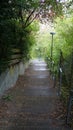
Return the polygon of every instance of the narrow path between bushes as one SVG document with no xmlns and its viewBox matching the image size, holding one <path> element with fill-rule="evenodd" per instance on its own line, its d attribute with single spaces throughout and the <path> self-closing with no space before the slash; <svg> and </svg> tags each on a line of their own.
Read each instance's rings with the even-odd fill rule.
<svg viewBox="0 0 73 130">
<path fill-rule="evenodd" d="M 19 77 L 19 78 L 15 86 L 6 92 L 0 100 L 0 130 L 72 130 L 67 126 L 65 124 L 65 118 L 62 117 L 63 111 L 64 109 L 61 104 L 58 98 L 56 88 L 53 88 L 53 85 L 50 78 L 49 71 L 47 68 L 46 64 L 44 61 L 38 60 L 34 60 L 29 66 L 27 70 L 25 71 L 25 75 Z"/>
</svg>

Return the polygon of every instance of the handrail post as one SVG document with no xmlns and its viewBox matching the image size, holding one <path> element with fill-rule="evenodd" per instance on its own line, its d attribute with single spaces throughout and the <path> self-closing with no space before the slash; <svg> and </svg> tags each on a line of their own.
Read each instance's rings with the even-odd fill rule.
<svg viewBox="0 0 73 130">
<path fill-rule="evenodd" d="M 51 66 L 52 68 L 52 64 L 53 56 L 53 35 L 55 35 L 55 32 L 50 32 L 50 33 L 52 36 L 51 48 Z"/>
<path fill-rule="evenodd" d="M 60 73 L 59 78 L 59 82 L 58 93 L 59 97 L 61 95 L 61 91 L 62 83 L 62 68 L 59 68 L 59 75 Z"/>
<path fill-rule="evenodd" d="M 70 117 L 72 104 L 73 104 L 73 90 L 70 91 L 70 92 L 68 104 L 67 111 L 66 123 L 69 124 Z"/>
</svg>

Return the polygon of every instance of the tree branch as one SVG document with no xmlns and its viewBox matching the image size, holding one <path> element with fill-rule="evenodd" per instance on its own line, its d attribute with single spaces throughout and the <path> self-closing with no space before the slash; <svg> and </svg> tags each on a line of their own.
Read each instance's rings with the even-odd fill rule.
<svg viewBox="0 0 73 130">
<path fill-rule="evenodd" d="M 37 9 L 34 9 L 27 18 L 25 22 L 25 27 L 27 25 L 27 21 L 28 22 L 35 11 Z"/>
<path fill-rule="evenodd" d="M 33 18 L 24 28 L 27 28 L 34 20 L 38 15 L 40 12 L 40 10 Z"/>
</svg>

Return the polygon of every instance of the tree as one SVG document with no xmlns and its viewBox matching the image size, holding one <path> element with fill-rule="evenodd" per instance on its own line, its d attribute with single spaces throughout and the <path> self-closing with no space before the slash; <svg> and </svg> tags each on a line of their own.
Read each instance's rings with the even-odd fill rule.
<svg viewBox="0 0 73 130">
<path fill-rule="evenodd" d="M 56 15 L 57 11 L 57 7 L 61 7 L 61 3 L 54 1 L 50 0 L 52 1 L 47 0 L 43 1 L 35 0 L 36 1 L 32 0 L 1 0 L 0 3 L 0 60 L 0 68 L 6 69 L 10 63 L 12 59 L 13 56 L 11 55 L 15 55 L 17 52 L 12 51 L 18 49 L 21 55 L 21 58 L 20 56 L 19 61 L 24 59 L 25 56 L 25 60 L 29 56 L 30 50 L 30 49 L 32 45 L 31 41 L 32 41 L 30 37 L 32 36 L 32 24 L 35 19 L 44 21 L 43 20 L 43 15 L 45 15 L 44 20 L 46 17 L 50 18 L 48 14 L 49 10 L 51 10 L 51 12 L 55 12 Z M 45 14 L 46 11 L 46 16 Z M 40 18 L 41 16 L 41 20 Z"/>
</svg>

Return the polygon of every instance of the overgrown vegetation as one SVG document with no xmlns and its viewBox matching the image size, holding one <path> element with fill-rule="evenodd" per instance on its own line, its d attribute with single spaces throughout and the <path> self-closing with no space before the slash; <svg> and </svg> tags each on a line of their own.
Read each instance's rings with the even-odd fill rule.
<svg viewBox="0 0 73 130">
<path fill-rule="evenodd" d="M 59 63 L 61 68 L 62 68 L 63 72 L 62 83 L 64 91 L 65 89 L 65 94 L 66 92 L 69 93 L 72 88 L 73 90 L 73 23 L 72 25 L 73 21 L 73 13 L 72 15 L 68 17 L 64 17 L 63 19 L 58 18 L 57 21 L 58 24 L 56 25 L 57 37 L 56 36 L 55 42 L 54 54 L 53 58 L 56 59 L 57 59 L 62 60 L 59 62 L 57 62 L 57 66 Z M 59 53 L 58 54 L 61 52 L 58 50 L 61 50 L 62 54 L 61 59 L 60 58 L 60 56 L 56 54 L 55 53 Z M 65 99 L 66 97 L 66 95 L 68 94 L 64 95 Z"/>
<path fill-rule="evenodd" d="M 53 48 L 53 52 L 52 50 L 53 55 L 52 59 L 53 61 L 52 72 L 57 74 L 56 75 L 59 79 L 59 68 L 62 68 L 62 87 L 61 89 L 62 93 L 62 97 L 64 101 L 64 98 L 66 103 L 69 95 L 70 90 L 73 89 L 73 23 L 72 25 L 73 21 L 73 14 L 70 15 L 68 16 L 70 17 L 65 17 L 65 16 L 61 18 L 62 17 L 58 17 L 55 22 L 56 22 L 55 29 L 56 34 L 55 35 L 53 41 L 54 43 Z M 50 64 L 49 59 L 51 59 L 51 53 L 50 55 L 51 46 L 51 38 L 49 43 L 50 45 L 48 45 L 48 51 L 46 52 L 46 56 L 44 56 L 48 58 L 48 61 L 47 59 L 49 65 L 49 62 Z"/>
<path fill-rule="evenodd" d="M 5 70 L 9 65 L 20 62 L 20 61 L 25 60 L 30 58 L 30 51 L 31 47 L 34 43 L 34 35 L 35 34 L 36 30 L 36 22 L 34 27 L 32 23 L 31 26 L 28 22 L 30 22 L 30 19 L 26 20 L 26 18 L 22 11 L 24 11 L 19 1 L 11 1 L 7 0 L 5 1 L 1 1 L 0 4 L 0 72 Z M 29 26 L 27 25 L 29 24 Z M 33 31 L 34 33 L 33 35 Z"/>
<path fill-rule="evenodd" d="M 12 64 L 14 64 L 18 63 L 22 60 L 25 60 L 30 58 L 30 54 L 31 47 L 34 43 L 36 29 L 37 26 L 36 26 L 37 23 L 32 21 L 36 20 L 34 19 L 39 20 L 42 22 L 42 18 L 44 18 L 48 15 L 48 18 L 52 17 L 53 18 L 53 14 L 55 11 L 55 16 L 57 15 L 57 6 L 62 7 L 61 3 L 54 1 L 52 4 L 52 1 L 47 1 L 49 0 L 44 1 L 34 0 L 36 1 L 30 0 L 1 0 L 0 3 L 0 73 L 6 69 L 6 68 Z M 48 14 L 49 11 L 50 9 L 52 14 L 52 15 Z M 61 10 L 58 11 L 60 14 L 61 12 Z M 34 23 L 35 25 L 33 25 Z"/>
</svg>

